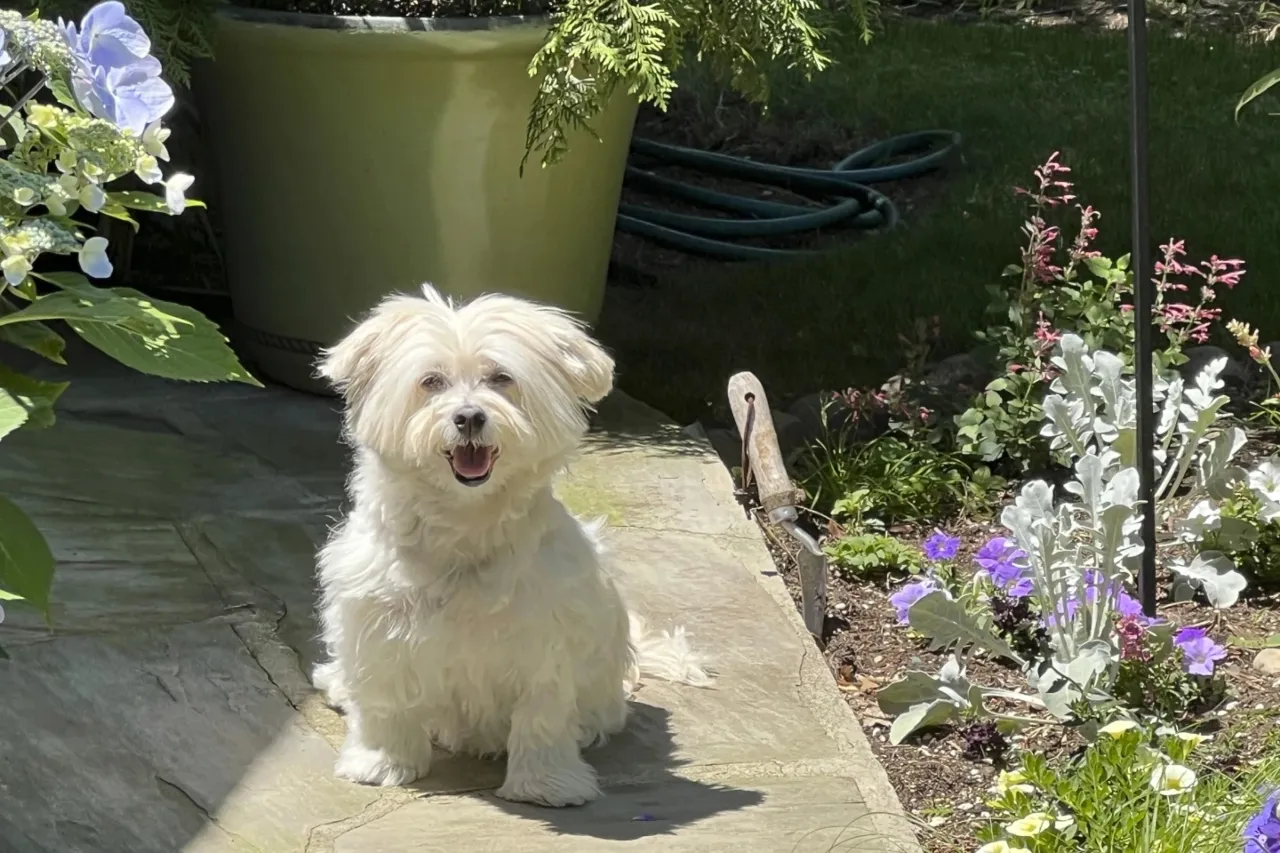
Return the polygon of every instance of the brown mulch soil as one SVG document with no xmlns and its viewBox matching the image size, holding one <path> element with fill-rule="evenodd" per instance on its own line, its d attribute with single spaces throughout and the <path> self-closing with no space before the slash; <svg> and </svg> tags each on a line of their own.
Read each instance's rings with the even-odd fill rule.
<svg viewBox="0 0 1280 853">
<path fill-rule="evenodd" d="M 925 730 L 897 747 L 887 742 L 891 720 L 878 709 L 875 692 L 913 668 L 935 673 L 945 660 L 898 625 L 888 597 L 906 577 L 868 577 L 850 581 L 831 573 L 828 589 L 828 614 L 823 651 L 842 693 L 859 719 L 906 811 L 920 822 L 922 844 L 928 853 L 956 853 L 976 849 L 976 833 L 987 814 L 984 802 L 1001 766 L 989 758 L 965 755 L 964 725 Z M 1229 690 L 1228 699 L 1198 722 L 1205 731 L 1214 731 L 1215 764 L 1225 772 L 1248 762 L 1270 746 L 1266 735 L 1280 725 L 1280 678 L 1265 675 L 1250 666 L 1257 651 L 1231 644 L 1229 659 L 1218 666 L 1225 672 Z M 1214 619 L 1210 633 L 1221 642 L 1229 637 L 1259 641 L 1280 633 L 1280 595 L 1252 597 Z M 1035 751 L 1050 757 L 1066 755 L 1084 745 L 1078 736 L 1056 725 L 1029 728 L 1011 739 L 1015 751 Z M 793 544 L 779 529 L 766 526 L 764 532 L 777 566 L 798 608 L 801 600 Z M 976 549 L 1003 530 L 996 523 L 962 520 L 943 526 L 963 541 L 956 565 L 969 564 Z M 1025 690 L 1025 678 L 1015 669 L 981 656 L 970 660 L 968 672 L 975 683 Z M 1202 623 L 1213 615 L 1208 609 L 1173 604 L 1162 606 L 1161 614 L 1177 623 Z M 931 530 L 894 530 L 904 541 L 921 543 Z"/>
</svg>

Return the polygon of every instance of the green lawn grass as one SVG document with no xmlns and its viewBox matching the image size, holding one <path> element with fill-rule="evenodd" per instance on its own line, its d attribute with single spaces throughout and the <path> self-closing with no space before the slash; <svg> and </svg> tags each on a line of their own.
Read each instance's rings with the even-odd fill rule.
<svg viewBox="0 0 1280 853">
<path fill-rule="evenodd" d="M 1029 185 L 1032 168 L 1056 149 L 1072 168 L 1081 198 L 1103 212 L 1100 249 L 1118 254 L 1129 250 L 1129 96 L 1125 34 L 1065 28 L 1026 28 L 892 21 L 869 47 L 851 38 L 827 43 L 837 64 L 810 83 L 780 80 L 768 121 L 796 133 L 830 134 L 832 126 L 843 128 L 868 141 L 916 129 L 951 128 L 965 136 L 963 160 L 908 217 L 899 232 L 818 258 L 776 265 L 700 263 L 652 287 L 611 287 L 599 333 L 618 355 L 621 388 L 683 421 L 720 412 L 727 376 L 744 368 L 758 373 L 776 406 L 816 389 L 880 382 L 897 368 L 901 350 L 895 339 L 918 315 L 941 315 L 947 351 L 964 349 L 981 321 L 988 286 L 1017 258 L 1023 207 L 1011 194 L 1013 185 Z M 1185 237 L 1191 256 L 1243 257 L 1250 267 L 1243 285 L 1224 299 L 1228 314 L 1262 325 L 1264 341 L 1280 337 L 1280 121 L 1257 109 L 1234 121 L 1234 104 L 1251 81 L 1280 63 L 1274 46 L 1245 46 L 1229 38 L 1176 38 L 1153 31 L 1150 39 L 1152 216 L 1153 237 Z"/>
</svg>

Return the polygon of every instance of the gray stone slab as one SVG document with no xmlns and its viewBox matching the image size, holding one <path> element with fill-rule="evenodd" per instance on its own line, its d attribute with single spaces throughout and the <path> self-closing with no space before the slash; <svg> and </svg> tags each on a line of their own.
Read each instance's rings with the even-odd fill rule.
<svg viewBox="0 0 1280 853">
<path fill-rule="evenodd" d="M 68 638 L 10 649 L 11 658 L 0 669 L 0 790 L 4 791 L 6 824 L 0 824 L 0 850 L 30 853 L 169 853 L 190 849 L 278 851 L 301 850 L 312 827 L 358 813 L 379 796 L 375 791 L 339 783 L 331 777 L 333 750 L 320 735 L 306 726 L 228 626 L 203 624 L 160 630 L 137 629 L 131 633 Z"/>
<path fill-rule="evenodd" d="M 256 607 L 273 617 L 276 637 L 297 654 L 302 672 L 308 672 L 321 655 L 316 618 L 315 554 L 325 535 L 325 526 L 319 518 L 309 522 L 269 517 L 217 516 L 197 518 L 190 525 L 189 542 L 226 601 Z M 236 578 L 227 578 L 226 572 L 232 572 Z"/>
<path fill-rule="evenodd" d="M 702 853 L 827 853 L 831 851 L 886 850 L 860 799 L 855 781 L 847 778 L 736 778 L 709 783 L 672 777 L 664 781 L 611 790 L 606 798 L 579 809 L 555 812 L 508 804 L 488 795 L 435 797 L 415 801 L 363 826 L 348 831 L 337 840 L 334 853 L 480 853 L 486 851 L 589 853 L 608 851 L 696 851 Z"/>
<path fill-rule="evenodd" d="M 314 552 L 339 509 L 345 461 L 334 402 L 281 390 L 157 382 L 94 362 L 75 379 L 56 428 L 7 436 L 0 464 L 0 492 L 18 499 L 44 529 L 59 561 L 52 630 L 15 605 L 0 630 L 0 642 L 13 657 L 0 670 L 0 853 L 360 853 L 645 849 L 710 851 L 910 850 L 910 835 L 891 789 L 792 606 L 754 526 L 734 500 L 730 477 L 706 444 L 692 440 L 654 411 L 619 394 L 604 403 L 580 461 L 556 485 L 575 512 L 608 518 L 616 571 L 637 609 L 658 629 L 682 624 L 719 673 L 715 687 L 701 690 L 652 682 L 641 685 L 627 731 L 586 756 L 600 774 L 606 798 L 581 810 L 554 812 L 507 805 L 491 795 L 503 776 L 503 763 L 439 755 L 429 777 L 409 789 L 382 791 L 339 782 L 331 772 L 344 724 L 310 689 L 305 673 L 316 656 Z"/>
<path fill-rule="evenodd" d="M 295 481 L 280 474 L 252 455 L 229 451 L 226 445 L 158 432 L 143 427 L 135 429 L 98 423 L 64 415 L 53 430 L 22 430 L 4 438 L 4 463 L 0 467 L 0 492 L 13 496 L 61 499 L 127 509 L 135 513 L 175 518 L 199 512 L 246 511 L 257 509 L 289 509 L 320 503 L 320 498 Z M 139 411 L 143 423 L 148 415 Z"/>
<path fill-rule="evenodd" d="M 172 521 L 116 514 L 85 515 L 76 503 L 18 500 L 46 536 L 58 565 L 52 593 L 52 628 L 32 610 L 16 606 L 6 609 L 6 620 L 0 624 L 0 644 L 35 642 L 55 635 L 103 632 L 127 632 L 142 626 L 172 625 L 216 618 L 227 612 L 214 588 Z"/>
</svg>

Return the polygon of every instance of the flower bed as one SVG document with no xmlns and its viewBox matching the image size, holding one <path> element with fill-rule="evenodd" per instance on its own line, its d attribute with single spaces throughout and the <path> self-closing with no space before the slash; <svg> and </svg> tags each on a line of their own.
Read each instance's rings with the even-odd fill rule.
<svg viewBox="0 0 1280 853">
<path fill-rule="evenodd" d="M 958 395 L 915 378 L 921 359 L 887 388 L 837 395 L 826 440 L 798 463 L 822 520 L 832 573 L 824 652 L 908 810 L 920 819 L 927 850 L 1003 851 L 1280 851 L 1274 787 L 1280 782 L 1280 458 L 1268 435 L 1276 410 L 1270 352 L 1244 323 L 1224 326 L 1264 373 L 1189 349 L 1218 331 L 1217 290 L 1239 285 L 1244 263 L 1215 257 L 1188 265 L 1183 245 L 1170 239 L 1155 270 L 1158 293 L 1155 320 L 1164 336 L 1156 364 L 1159 607 L 1147 615 L 1133 585 L 1141 557 L 1132 340 L 1132 277 L 1126 257 L 1108 261 L 1090 249 L 1098 214 L 1076 204 L 1077 233 L 1068 241 L 1050 219 L 1075 200 L 1067 169 L 1052 156 L 1037 172 L 1021 262 L 1008 270 L 1010 285 L 993 289 L 993 324 L 981 333 L 994 374 L 985 387 Z M 785 538 L 773 538 L 783 575 L 796 587 Z M 941 464 L 918 465 L 922 447 Z M 951 499 L 902 501 L 903 494 Z"/>
</svg>

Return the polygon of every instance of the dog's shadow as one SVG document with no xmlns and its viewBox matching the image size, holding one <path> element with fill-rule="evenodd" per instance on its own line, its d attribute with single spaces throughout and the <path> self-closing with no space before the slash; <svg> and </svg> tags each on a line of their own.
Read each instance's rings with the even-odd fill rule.
<svg viewBox="0 0 1280 853">
<path fill-rule="evenodd" d="M 586 750 L 583 757 L 597 769 L 605 794 L 598 800 L 582 807 L 555 809 L 507 802 L 493 795 L 505 773 L 505 760 L 484 761 L 446 754 L 433 763 L 431 774 L 413 787 L 428 797 L 463 790 L 511 816 L 537 822 L 558 835 L 591 837 L 603 840 L 629 841 L 646 837 L 666 835 L 719 815 L 757 805 L 765 799 L 759 791 L 697 781 L 676 775 L 673 771 L 690 763 L 678 756 L 668 710 L 633 700 L 632 713 L 625 731 L 604 745 Z"/>
</svg>

